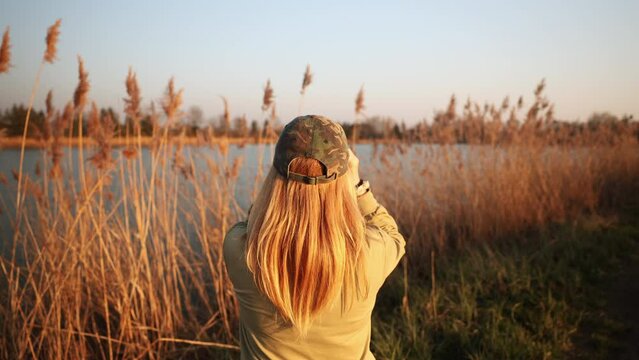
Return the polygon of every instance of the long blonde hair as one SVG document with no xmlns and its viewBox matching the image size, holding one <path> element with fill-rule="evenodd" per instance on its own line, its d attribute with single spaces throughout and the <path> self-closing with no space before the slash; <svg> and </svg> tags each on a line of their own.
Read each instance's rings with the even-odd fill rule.
<svg viewBox="0 0 639 360">
<path fill-rule="evenodd" d="M 259 289 L 274 305 L 284 321 L 298 329 L 303 337 L 318 313 L 333 302 L 341 292 L 342 312 L 352 305 L 353 299 L 367 296 L 368 285 L 363 268 L 364 221 L 358 207 L 352 179 L 347 174 L 328 184 L 308 185 L 281 177 L 272 167 L 249 214 L 248 221 L 247 262 Z M 290 171 L 309 176 L 318 176 L 322 174 L 322 165 L 315 159 L 301 157 L 291 160 Z"/>
</svg>

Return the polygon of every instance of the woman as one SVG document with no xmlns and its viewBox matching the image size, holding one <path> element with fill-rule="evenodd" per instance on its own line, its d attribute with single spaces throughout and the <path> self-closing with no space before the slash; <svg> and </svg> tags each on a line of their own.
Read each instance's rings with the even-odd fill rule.
<svg viewBox="0 0 639 360">
<path fill-rule="evenodd" d="M 248 215 L 248 221 L 238 223 L 230 229 L 224 241 L 224 258 L 240 307 L 240 345 L 242 359 L 374 359 L 370 350 L 371 314 L 379 288 L 404 254 L 405 242 L 392 217 L 374 198 L 367 181 L 360 180 L 358 170 L 359 161 L 349 149 L 343 128 L 325 117 L 309 115 L 296 118 L 284 128 L 276 146 L 273 165 Z"/>
</svg>

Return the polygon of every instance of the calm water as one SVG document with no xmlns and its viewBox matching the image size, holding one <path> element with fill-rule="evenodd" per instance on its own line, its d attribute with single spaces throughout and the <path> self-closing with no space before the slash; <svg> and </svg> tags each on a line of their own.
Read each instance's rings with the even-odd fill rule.
<svg viewBox="0 0 639 360">
<path fill-rule="evenodd" d="M 241 147 L 233 145 L 229 147 L 227 162 L 232 165 L 236 158 L 241 157 L 242 161 L 234 196 L 243 209 L 247 209 L 250 204 L 250 197 L 253 190 L 258 164 L 258 159 L 262 156 L 263 175 L 271 167 L 273 146 L 269 144 L 257 145 L 252 144 Z M 16 182 L 12 174 L 13 170 L 18 171 L 19 165 L 20 149 L 0 149 L 0 172 L 8 180 L 8 184 L 0 184 L 0 228 L 1 238 L 7 239 L 12 237 L 11 223 L 10 219 L 15 213 Z M 205 147 L 184 146 L 183 152 L 184 156 L 187 160 L 192 158 L 196 173 L 196 177 L 210 171 L 207 162 L 213 162 L 221 168 L 224 160 L 218 150 Z M 23 167 L 23 172 L 36 181 L 42 182 L 42 177 L 37 174 L 37 168 L 45 169 L 42 165 L 45 161 L 49 162 L 49 156 L 41 149 L 26 149 Z M 65 174 L 68 174 L 69 155 L 73 157 L 73 172 L 77 185 L 78 181 L 78 148 L 63 148 L 64 155 L 61 161 Z M 372 145 L 356 145 L 356 151 L 361 160 L 363 169 L 365 168 L 364 163 L 369 162 L 373 149 Z M 116 199 L 122 190 L 119 177 L 119 170 L 115 168 L 110 189 Z M 142 154 L 146 173 L 151 174 L 151 155 L 149 149 L 143 148 Z M 90 170 L 94 167 L 86 159 L 92 155 L 92 149 L 85 149 L 84 153 L 85 161 L 85 169 Z M 117 165 L 122 155 L 122 148 L 114 148 L 111 154 Z M 66 183 L 70 184 L 69 179 L 65 178 Z M 188 186 L 188 182 L 182 182 Z"/>
<path fill-rule="evenodd" d="M 241 147 L 234 145 L 229 146 L 227 162 L 232 165 L 236 158 L 241 157 L 242 163 L 239 174 L 234 196 L 242 208 L 247 209 L 250 204 L 250 196 L 253 190 L 260 156 L 262 158 L 263 174 L 267 173 L 271 165 L 274 145 L 266 144 L 258 145 L 252 144 Z M 18 172 L 20 149 L 0 149 L 0 173 L 8 179 L 9 185 L 0 184 L 0 208 L 2 212 L 0 226 L 5 230 L 6 212 L 13 210 L 16 194 L 16 182 L 11 171 Z M 216 163 L 221 168 L 224 160 L 218 150 L 207 147 L 185 146 L 183 150 L 184 159 L 193 160 L 196 175 L 196 179 L 210 172 L 208 162 Z M 26 149 L 22 172 L 42 183 L 42 178 L 36 174 L 36 168 L 44 169 L 42 163 L 50 161 L 47 153 L 41 149 Z M 382 152 L 383 145 L 377 147 L 367 144 L 357 144 L 355 150 L 360 160 L 360 172 L 363 178 L 369 178 L 370 167 L 380 161 L 374 155 L 376 151 Z M 426 149 L 438 151 L 439 146 L 418 144 L 407 147 L 404 154 L 397 153 L 392 159 L 403 163 L 402 170 L 407 176 L 417 176 L 412 169 L 411 160 L 419 158 L 421 151 Z M 77 185 L 79 172 L 78 149 L 63 147 L 64 155 L 61 162 L 65 174 L 73 173 Z M 112 172 L 113 181 L 109 190 L 117 197 L 121 190 L 119 175 L 119 169 L 115 168 Z M 149 148 L 143 148 L 142 153 L 146 173 L 150 175 L 152 162 Z M 468 161 L 474 147 L 463 146 L 457 146 L 464 161 Z M 93 164 L 85 160 L 92 155 L 93 150 L 86 148 L 84 152 L 85 162 L 85 168 L 90 172 L 93 168 Z M 117 165 L 122 157 L 122 147 L 113 149 L 112 157 Z M 69 155 L 73 160 L 73 172 L 68 171 Z M 403 174 L 392 173 L 387 176 L 399 177 Z M 425 164 L 420 160 L 420 167 Z M 172 161 L 170 156 L 169 165 Z M 69 183 L 68 177 L 65 181 Z"/>
<path fill-rule="evenodd" d="M 360 160 L 360 172 L 363 178 L 371 179 L 374 187 L 376 182 L 392 183 L 396 179 L 411 179 L 417 181 L 423 167 L 428 165 L 429 159 L 438 158 L 441 148 L 436 145 L 413 145 L 405 149 L 405 153 L 390 157 L 393 161 L 402 163 L 401 169 L 397 169 L 391 174 L 380 173 L 372 174 L 369 170 L 379 161 L 378 157 L 374 158 L 375 149 L 374 145 L 357 145 L 355 150 Z M 229 166 L 240 156 L 242 161 L 233 195 L 242 209 L 248 209 L 255 182 L 259 158 L 262 157 L 263 174 L 266 174 L 271 166 L 273 145 L 263 145 L 229 146 L 227 159 Z M 8 243 L 2 239 L 12 239 L 11 218 L 15 215 L 16 182 L 12 174 L 12 170 L 18 171 L 20 149 L 0 149 L 0 172 L 8 180 L 8 184 L 0 184 L 0 245 Z M 211 175 L 208 163 L 215 163 L 220 169 L 224 161 L 219 150 L 206 147 L 194 147 L 184 146 L 183 154 L 188 163 L 192 158 L 197 180 Z M 26 149 L 23 172 L 40 183 L 44 181 L 36 173 L 36 167 L 44 168 L 42 162 L 49 161 L 47 153 L 40 149 Z M 504 149 L 481 146 L 463 146 L 456 146 L 459 151 L 455 157 L 462 162 L 470 164 L 475 159 L 473 154 L 485 151 L 494 151 L 495 161 L 500 162 L 506 159 Z M 78 185 L 78 148 L 63 148 L 64 152 L 62 163 L 65 174 L 71 174 L 68 170 L 69 156 L 73 157 L 73 168 L 74 179 L 65 179 L 69 187 L 72 180 Z M 122 191 L 119 175 L 121 171 L 117 168 L 112 171 L 112 182 L 109 189 L 115 199 L 119 199 Z M 142 155 L 147 176 L 151 171 L 151 155 L 149 149 L 143 148 Z M 180 207 L 188 214 L 193 204 L 187 195 L 181 198 Z M 122 161 L 122 148 L 116 148 L 111 152 L 117 167 Z M 194 185 L 189 181 L 181 181 L 187 193 Z M 545 156 L 552 158 L 556 150 L 547 147 Z M 437 173 L 429 176 L 429 182 L 437 182 Z M 87 149 L 84 154 L 85 159 L 91 156 L 93 150 Z M 93 165 L 85 160 L 85 168 L 92 171 Z M 200 182 L 200 186 L 211 187 L 211 182 Z M 429 150 L 430 156 L 422 156 L 424 150 Z M 576 150 L 574 156 L 579 156 L 580 151 Z M 382 153 L 382 145 L 376 148 Z M 433 201 L 424 197 L 421 201 Z M 215 192 L 214 188 L 209 188 L 209 192 Z M 220 180 L 225 175 L 221 171 Z M 454 166 L 454 161 L 448 164 Z M 418 169 L 412 169 L 415 164 Z"/>
<path fill-rule="evenodd" d="M 261 155 L 265 174 L 271 165 L 273 147 L 269 145 L 251 145 L 240 147 L 235 145 L 229 146 L 228 163 L 232 164 L 238 156 L 242 158 L 242 165 L 240 169 L 236 194 L 236 198 L 243 205 L 247 205 L 245 195 L 253 189 L 253 183 L 257 170 L 259 158 Z M 19 165 L 20 149 L 0 149 L 0 171 L 9 181 L 9 186 L 0 184 L 0 196 L 7 206 L 15 201 L 16 182 L 12 174 L 12 170 L 18 171 Z M 197 173 L 208 172 L 208 160 L 220 165 L 224 160 L 217 149 L 213 149 L 206 147 L 185 146 L 183 152 L 186 159 L 192 158 Z M 36 173 L 36 167 L 42 168 L 43 161 L 49 161 L 47 153 L 40 149 L 26 149 L 22 171 L 33 179 L 41 179 Z M 73 158 L 73 173 L 78 181 L 78 148 L 68 148 L 63 148 L 64 155 L 61 163 L 67 173 L 70 151 Z M 372 156 L 372 145 L 356 145 L 356 150 L 363 163 Z M 147 148 L 143 148 L 142 154 L 147 174 L 151 169 L 151 159 L 150 152 Z M 94 166 L 86 160 L 93 152 L 85 149 L 84 153 L 85 161 L 85 169 L 89 170 Z M 112 151 L 112 157 L 116 162 L 121 158 L 122 148 L 117 148 Z M 118 188 L 118 172 L 117 169 L 114 173 L 114 189 Z"/>
</svg>

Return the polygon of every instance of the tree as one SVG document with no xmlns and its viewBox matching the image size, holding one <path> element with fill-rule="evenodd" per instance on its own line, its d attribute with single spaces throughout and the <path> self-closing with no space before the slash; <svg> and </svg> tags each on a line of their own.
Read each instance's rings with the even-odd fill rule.
<svg viewBox="0 0 639 360">
<path fill-rule="evenodd" d="M 402 137 L 402 133 L 399 126 L 395 123 L 393 127 L 393 137 L 397 139 L 401 139 Z"/>
<path fill-rule="evenodd" d="M 153 134 L 153 121 L 151 117 L 151 115 L 147 114 L 140 120 L 140 127 L 141 135 L 144 136 L 152 136 Z"/>
<path fill-rule="evenodd" d="M 23 133 L 23 129 L 26 117 L 27 109 L 23 104 L 14 104 L 10 109 L 6 110 L 0 118 L 0 129 L 4 130 L 5 136 L 11 137 L 12 136 L 21 136 Z M 45 117 L 43 111 L 32 111 L 29 127 L 28 135 L 31 137 L 40 133 L 39 131 L 42 127 Z"/>
<path fill-rule="evenodd" d="M 197 106 L 191 106 L 188 111 L 186 119 L 186 136 L 194 136 L 197 132 L 203 122 L 204 117 L 203 112 L 201 108 Z"/>
<path fill-rule="evenodd" d="M 252 120 L 251 123 L 250 136 L 254 138 L 258 138 L 259 136 L 259 132 L 260 132 L 258 123 L 256 120 Z"/>
<path fill-rule="evenodd" d="M 233 121 L 233 131 L 235 135 L 241 138 L 245 138 L 248 136 L 249 132 L 246 116 L 241 116 L 243 117 L 236 117 Z"/>
</svg>

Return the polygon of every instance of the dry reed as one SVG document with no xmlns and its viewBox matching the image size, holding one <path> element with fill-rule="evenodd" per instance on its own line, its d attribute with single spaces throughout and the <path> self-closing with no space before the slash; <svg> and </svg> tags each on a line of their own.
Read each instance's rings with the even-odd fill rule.
<svg viewBox="0 0 639 360">
<path fill-rule="evenodd" d="M 140 115 L 141 93 L 137 82 L 137 78 L 135 74 L 130 67 L 125 81 L 126 91 L 129 97 L 124 99 L 125 103 L 125 113 L 129 116 L 134 119 L 139 119 Z"/>
<path fill-rule="evenodd" d="M 300 97 L 298 110 L 298 114 L 301 115 L 302 113 L 304 98 L 305 93 L 307 88 L 311 85 L 313 78 L 313 74 L 311 73 L 310 64 L 307 64 L 306 69 L 303 76 L 302 84 L 300 92 Z"/>
<path fill-rule="evenodd" d="M 24 157 L 24 153 L 27 135 L 29 127 L 30 116 L 34 101 L 39 85 L 41 75 L 45 62 L 53 63 L 56 54 L 58 37 L 60 33 L 59 28 L 61 24 L 61 19 L 58 19 L 53 25 L 49 27 L 46 38 L 46 50 L 43 59 L 38 68 L 32 90 L 25 120 L 20 154 L 18 183 L 16 194 L 16 215 L 19 219 L 18 214 L 21 208 L 23 195 L 21 190 L 22 184 L 22 178 Z"/>
<path fill-rule="evenodd" d="M 272 88 L 270 79 L 268 79 L 263 93 L 262 108 L 263 111 L 267 111 L 272 106 L 274 97 L 274 93 L 273 88 Z"/>
<path fill-rule="evenodd" d="M 304 95 L 307 88 L 312 83 L 313 75 L 310 68 L 310 64 L 307 64 L 307 65 L 303 78 L 302 85 L 300 93 L 302 95 Z"/>
<path fill-rule="evenodd" d="M 58 19 L 54 24 L 49 27 L 47 33 L 45 41 L 46 43 L 46 48 L 43 59 L 45 61 L 52 64 L 55 61 L 57 53 L 57 45 L 60 33 L 61 19 Z"/>
<path fill-rule="evenodd" d="M 141 142 L 141 129 L 140 124 L 141 112 L 140 107 L 142 98 L 141 97 L 141 93 L 137 81 L 136 75 L 130 67 L 125 82 L 125 86 L 128 98 L 124 98 L 125 104 L 125 113 L 133 124 L 133 130 L 137 140 L 137 149 L 133 148 L 129 143 L 129 124 L 127 123 L 126 135 L 125 139 L 126 143 L 126 147 L 123 151 L 123 153 L 128 160 L 136 156 L 141 150 L 142 145 Z"/>
<path fill-rule="evenodd" d="M 162 106 L 165 114 L 169 123 L 167 126 L 171 124 L 172 120 L 173 122 L 179 114 L 179 108 L 181 107 L 182 103 L 183 90 L 181 89 L 176 92 L 174 86 L 174 79 L 170 78 L 167 89 Z"/>
<path fill-rule="evenodd" d="M 364 103 L 364 86 L 362 85 L 359 90 L 356 97 L 355 102 L 355 114 L 358 115 L 362 113 L 365 108 Z"/>
<path fill-rule="evenodd" d="M 115 125 L 109 113 L 104 114 L 104 116 L 100 116 L 97 106 L 94 101 L 90 114 L 88 124 L 88 135 L 96 141 L 97 148 L 94 154 L 87 159 L 92 162 L 95 167 L 100 170 L 104 170 L 109 168 L 113 165 L 111 139 L 113 138 Z"/>
<path fill-rule="evenodd" d="M 2 40 L 2 44 L 0 46 L 0 73 L 7 73 L 11 66 L 10 61 L 11 55 L 10 34 L 10 30 L 8 26 L 3 34 Z"/>
<path fill-rule="evenodd" d="M 231 118 L 228 101 L 225 97 L 221 96 L 220 97 L 223 102 L 223 116 L 222 120 L 223 120 L 224 134 L 227 138 L 228 137 L 231 126 Z"/>
<path fill-rule="evenodd" d="M 353 145 L 353 150 L 355 153 L 354 145 L 358 140 L 358 128 L 359 118 L 365 108 L 364 103 L 364 85 L 362 85 L 359 90 L 356 97 L 355 102 L 355 118 L 352 129 L 352 133 L 351 142 Z"/>
<path fill-rule="evenodd" d="M 81 114 L 86 103 L 87 99 L 88 92 L 90 88 L 88 80 L 88 73 L 85 71 L 84 64 L 82 57 L 78 56 L 78 83 L 74 92 L 74 97 L 73 95 L 75 110 L 78 114 Z"/>
</svg>

